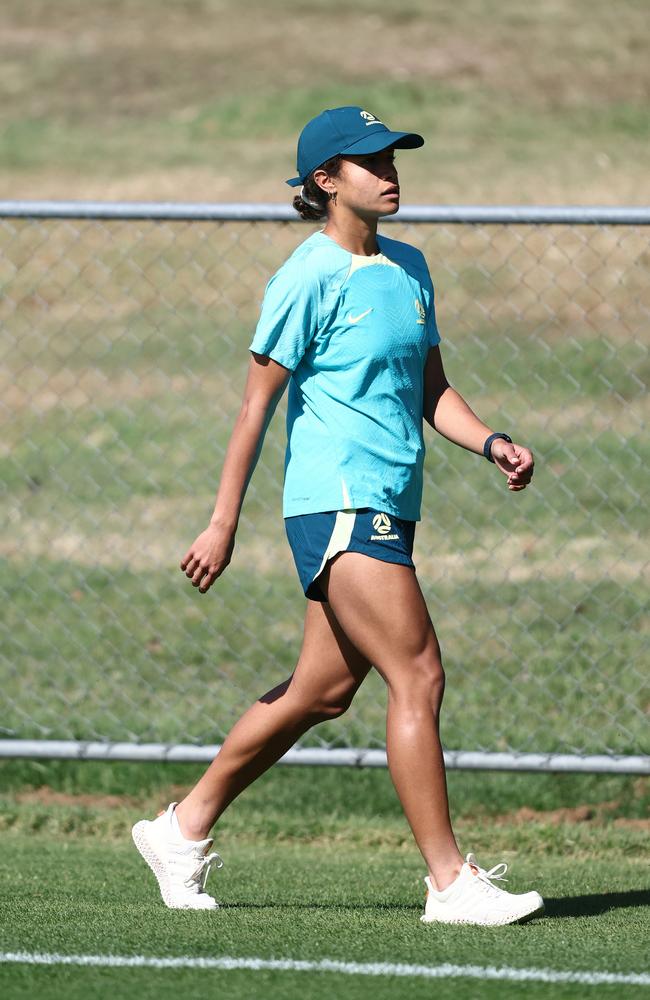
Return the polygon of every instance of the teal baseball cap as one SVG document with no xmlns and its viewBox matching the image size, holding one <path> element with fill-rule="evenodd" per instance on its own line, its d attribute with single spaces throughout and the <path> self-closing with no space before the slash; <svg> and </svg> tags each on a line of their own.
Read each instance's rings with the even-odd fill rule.
<svg viewBox="0 0 650 1000">
<path fill-rule="evenodd" d="M 358 106 L 347 106 L 323 111 L 307 123 L 300 134 L 297 149 L 297 168 L 298 176 L 287 180 L 289 186 L 301 186 L 310 173 L 327 160 L 339 154 L 360 155 L 366 153 L 376 153 L 390 146 L 398 148 L 419 148 L 425 143 L 423 137 L 415 133 L 392 131 L 371 113 Z"/>
</svg>

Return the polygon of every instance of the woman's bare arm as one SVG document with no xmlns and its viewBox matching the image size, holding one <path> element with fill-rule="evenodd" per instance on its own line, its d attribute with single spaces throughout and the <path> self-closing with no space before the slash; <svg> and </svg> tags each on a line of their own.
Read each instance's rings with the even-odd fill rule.
<svg viewBox="0 0 650 1000">
<path fill-rule="evenodd" d="M 207 529 L 198 536 L 181 561 L 180 567 L 201 593 L 205 593 L 216 579 L 221 575 L 231 560 L 240 513 L 247 487 L 259 457 L 267 428 L 291 374 L 287 369 L 265 356 L 252 354 L 241 408 L 232 431 L 227 449 L 217 494 L 214 511 Z"/>
<path fill-rule="evenodd" d="M 478 454 L 483 454 L 483 446 L 492 429 L 482 422 L 456 390 L 449 385 L 445 375 L 439 347 L 430 348 L 425 367 L 423 417 L 432 427 L 451 442 Z M 512 491 L 521 491 L 529 483 L 533 475 L 534 459 L 530 450 L 518 444 L 496 439 L 492 444 L 491 455 L 496 465 L 507 478 L 508 488 Z"/>
</svg>

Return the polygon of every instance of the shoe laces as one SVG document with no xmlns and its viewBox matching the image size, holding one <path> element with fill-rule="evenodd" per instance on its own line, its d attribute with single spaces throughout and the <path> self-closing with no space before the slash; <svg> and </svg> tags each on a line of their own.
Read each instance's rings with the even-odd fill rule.
<svg viewBox="0 0 650 1000">
<path fill-rule="evenodd" d="M 503 891 L 498 887 L 493 885 L 493 881 L 509 881 L 503 877 L 508 869 L 508 865 L 502 862 L 487 871 L 479 866 L 473 854 L 468 854 L 466 858 L 466 862 L 474 872 L 475 877 L 486 886 L 497 892 Z"/>
<path fill-rule="evenodd" d="M 217 869 L 223 868 L 223 860 L 217 852 L 213 852 L 200 858 L 199 863 L 193 872 L 184 881 L 184 885 L 189 889 L 194 889 L 197 891 L 204 891 L 208 876 L 213 867 Z"/>
</svg>

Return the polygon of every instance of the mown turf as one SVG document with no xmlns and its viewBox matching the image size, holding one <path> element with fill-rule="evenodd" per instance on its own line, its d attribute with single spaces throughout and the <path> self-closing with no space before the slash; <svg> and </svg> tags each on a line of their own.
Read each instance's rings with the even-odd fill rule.
<svg viewBox="0 0 650 1000">
<path fill-rule="evenodd" d="M 637 780 L 572 776 L 531 778 L 458 774 L 449 777 L 460 842 L 488 865 L 504 857 L 511 865 L 509 888 L 517 891 L 535 885 L 547 899 L 547 916 L 526 926 L 494 929 L 421 926 L 422 868 L 386 773 L 278 768 L 261 780 L 228 811 L 217 829 L 217 845 L 227 864 L 211 884 L 224 906 L 218 914 L 175 913 L 162 907 L 151 875 L 129 842 L 129 823 L 143 815 L 151 815 L 164 796 L 181 793 L 168 782 L 194 780 L 195 768 L 64 764 L 49 766 L 30 762 L 0 769 L 3 786 L 3 830 L 1 949 L 76 954 L 247 956 L 394 962 L 434 965 L 442 963 L 624 972 L 648 970 L 646 941 L 650 916 L 647 871 L 647 829 L 634 817 L 647 807 L 647 790 Z M 467 980 L 416 981 L 299 973 L 26 968 L 6 965 L 0 969 L 0 981 L 8 997 L 23 997 L 30 986 L 53 998 L 83 995 L 170 996 L 179 989 L 189 998 L 220 990 L 236 998 L 262 992 L 272 996 L 387 996 L 496 997 L 521 997 L 523 986 Z M 534 997 L 614 996 L 613 987 L 525 985 Z M 524 805 L 537 811 L 525 815 L 517 811 Z M 51 791 L 34 789 L 43 779 Z M 105 797 L 121 789 L 125 796 Z"/>
<path fill-rule="evenodd" d="M 493 982 L 470 979 L 433 980 L 359 975 L 345 977 L 326 973 L 257 971 L 254 979 L 246 972 L 206 972 L 97 969 L 92 972 L 54 968 L 45 969 L 22 966 L 15 970 L 0 970 L 0 985 L 7 984 L 12 1000 L 32 1000 L 35 989 L 44 1000 L 60 1000 L 64 997 L 74 1000 L 85 1000 L 90 992 L 103 1000 L 119 996 L 155 1000 L 160 997 L 174 998 L 180 995 L 195 1000 L 201 1000 L 210 991 L 237 1000 L 248 1000 L 254 994 L 286 1000 L 330 1000 L 333 994 L 346 1000 L 366 1000 L 370 997 L 380 1000 L 393 1000 L 396 995 L 413 1000 L 429 1000 L 433 994 L 443 1000 L 520 1000 L 523 991 L 535 1000 L 575 1000 L 589 998 L 616 1000 L 624 989 L 627 996 L 647 996 L 647 990 L 642 987 L 621 986 L 549 985 L 532 982 L 521 983 Z"/>
<path fill-rule="evenodd" d="M 281 424 L 277 418 L 245 514 L 233 573 L 212 603 L 200 602 L 180 579 L 175 564 L 206 517 L 243 376 L 247 347 L 264 281 L 307 229 L 133 224 L 2 224 L 2 399 L 8 415 L 0 458 L 10 517 L 2 538 L 6 734 L 218 739 L 242 704 L 289 669 L 300 639 L 301 602 L 280 529 L 260 538 L 261 526 L 278 525 Z M 296 132 L 315 109 L 353 101 L 427 136 L 424 151 L 399 157 L 404 202 L 647 202 L 648 71 L 643 53 L 646 6 L 633 0 L 532 6 L 520 0 L 455 4 L 402 3 L 280 0 L 246 12 L 229 0 L 185 0 L 164 11 L 159 3 L 10 0 L 0 14 L 0 83 L 8 96 L 0 110 L 0 168 L 5 196 L 287 201 Z M 449 374 L 487 420 L 517 428 L 539 455 L 536 490 L 510 504 L 480 464 L 444 445 L 431 452 L 425 521 L 419 533 L 421 578 L 443 639 L 450 678 L 445 725 L 449 745 L 638 751 L 646 745 L 641 667 L 647 628 L 638 532 L 644 529 L 648 356 L 644 339 L 647 241 L 640 231 L 408 227 L 398 234 L 424 247 L 434 278 Z M 549 897 L 548 917 L 527 927 L 485 932 L 420 927 L 421 865 L 385 773 L 278 770 L 228 811 L 218 835 L 227 864 L 217 890 L 227 905 L 215 918 L 163 911 L 145 867 L 128 843 L 128 826 L 192 783 L 195 769 L 29 762 L 0 765 L 2 852 L 2 948 L 156 954 L 253 954 L 635 970 L 647 969 L 647 794 L 636 780 L 563 776 L 450 775 L 453 809 L 462 844 L 488 865 L 506 856 L 516 889 L 535 884 Z M 628 995 L 630 988 L 348 978 L 290 973 L 206 973 L 0 967 L 0 992 L 8 998 L 226 996 L 512 998 Z M 363 744 L 381 741 L 383 691 L 372 682 L 356 715 L 314 737 Z"/>
<path fill-rule="evenodd" d="M 160 804 L 183 795 L 201 775 L 204 765 L 76 761 L 0 760 L 0 789 L 3 795 L 2 828 L 28 834 L 43 830 L 56 834 L 101 836 L 102 840 L 122 838 L 129 830 L 129 809 L 135 806 L 147 814 L 160 808 Z M 398 846 L 410 838 L 388 774 L 382 769 L 303 768 L 282 766 L 273 768 L 232 805 L 221 822 L 238 838 L 314 838 L 343 832 L 351 838 L 355 827 L 366 831 L 375 825 L 374 841 Z M 600 820 L 642 820 L 650 810 L 650 784 L 647 779 L 609 775 L 484 773 L 451 770 L 447 775 L 454 818 L 469 825 L 474 837 L 486 821 L 513 814 L 522 806 L 539 813 L 540 824 L 556 822 L 564 816 L 568 823 L 580 809 L 582 837 L 600 829 Z M 536 817 L 529 816 L 518 837 Z M 319 808 L 321 799 L 328 803 L 326 811 Z M 596 850 L 594 839 L 589 850 Z"/>
</svg>

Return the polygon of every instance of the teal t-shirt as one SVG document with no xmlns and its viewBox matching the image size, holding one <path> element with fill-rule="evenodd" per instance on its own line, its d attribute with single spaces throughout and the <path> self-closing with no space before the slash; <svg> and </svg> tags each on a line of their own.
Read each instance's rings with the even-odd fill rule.
<svg viewBox="0 0 650 1000">
<path fill-rule="evenodd" d="M 429 349 L 440 341 L 435 319 L 433 288 L 425 258 L 416 248 L 382 236 L 378 237 L 379 254 L 371 257 L 353 255 L 320 231 L 303 242 L 269 282 L 250 351 L 269 357 L 290 370 L 283 510 L 284 517 L 323 511 L 369 507 L 410 520 L 420 520 L 424 452 L 423 429 L 423 371 Z"/>
</svg>

